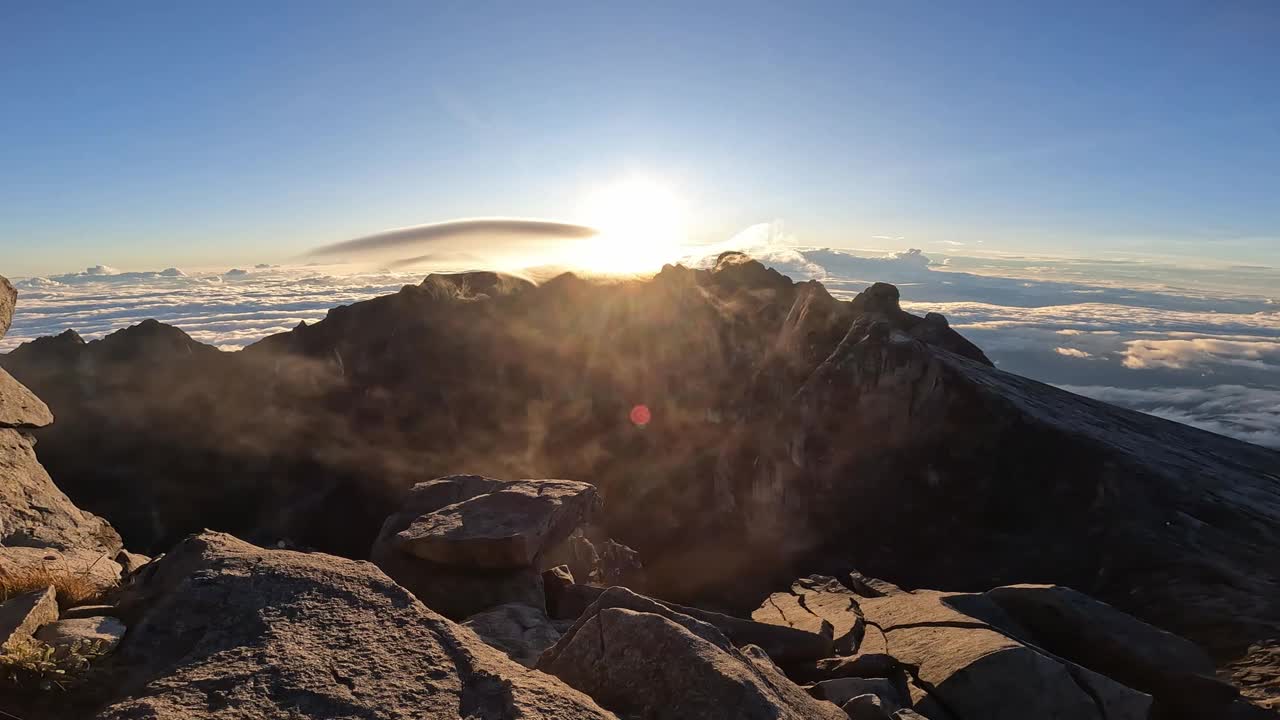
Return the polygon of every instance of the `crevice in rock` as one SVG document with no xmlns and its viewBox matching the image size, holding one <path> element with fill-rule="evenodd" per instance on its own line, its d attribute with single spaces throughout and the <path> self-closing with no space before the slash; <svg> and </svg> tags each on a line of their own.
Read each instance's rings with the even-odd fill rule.
<svg viewBox="0 0 1280 720">
<path fill-rule="evenodd" d="M 913 682 L 926 692 L 930 698 L 940 706 L 950 716 L 951 720 L 967 720 L 947 704 L 937 692 L 934 685 L 922 679 L 919 674 L 919 667 L 904 662 L 894 654 L 891 646 L 889 633 L 880 625 L 867 619 L 867 625 L 877 628 L 885 639 L 886 653 L 895 659 L 900 667 L 911 676 Z M 911 702 L 914 707 L 917 703 Z"/>
<path fill-rule="evenodd" d="M 907 623 L 890 626 L 886 629 L 878 625 L 875 626 L 887 633 L 892 630 L 909 629 L 927 627 L 956 628 L 959 629 L 973 629 L 996 630 L 991 626 L 982 622 L 946 621 L 923 621 L 925 622 Z M 875 624 L 868 620 L 868 624 Z"/>
</svg>

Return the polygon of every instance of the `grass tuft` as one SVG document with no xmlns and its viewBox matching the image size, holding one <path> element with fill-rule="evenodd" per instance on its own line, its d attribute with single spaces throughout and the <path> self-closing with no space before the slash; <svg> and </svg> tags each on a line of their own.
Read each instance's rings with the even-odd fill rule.
<svg viewBox="0 0 1280 720">
<path fill-rule="evenodd" d="M 56 589 L 59 606 L 64 609 L 87 604 L 95 604 L 101 601 L 105 594 L 100 584 L 89 577 L 87 572 L 78 572 L 55 566 L 37 565 L 17 567 L 0 567 L 0 603 L 13 597 L 52 586 Z"/>
</svg>

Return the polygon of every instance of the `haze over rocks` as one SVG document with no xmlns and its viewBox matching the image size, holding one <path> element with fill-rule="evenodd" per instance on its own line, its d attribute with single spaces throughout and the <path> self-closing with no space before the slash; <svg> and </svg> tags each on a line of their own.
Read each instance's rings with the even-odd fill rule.
<svg viewBox="0 0 1280 720">
<path fill-rule="evenodd" d="M 27 343 L 0 360 L 13 377 L 49 402 L 57 423 L 24 409 L 13 449 L 19 530 L 4 543 L 119 552 L 114 530 L 61 497 L 35 459 L 25 432 L 38 435 L 40 460 L 77 503 L 111 520 L 130 549 L 169 555 L 136 571 L 113 602 L 128 629 L 108 668 L 112 681 L 80 699 L 104 717 L 510 717 L 885 717 L 1020 717 L 1107 718 L 1246 716 L 1277 700 L 1280 626 L 1280 453 L 1089 399 L 1000 370 L 941 315 L 905 313 L 897 287 L 876 283 L 849 302 L 836 299 L 818 282 L 797 283 L 739 253 L 724 253 L 709 270 L 669 266 L 652 279 L 603 283 L 564 274 L 539 285 L 494 273 L 435 275 L 391 295 L 332 309 L 324 320 L 272 336 L 239 353 L 222 353 L 163 323 L 145 322 L 87 343 L 73 333 Z M 32 482 L 55 502 L 30 502 Z"/>
</svg>

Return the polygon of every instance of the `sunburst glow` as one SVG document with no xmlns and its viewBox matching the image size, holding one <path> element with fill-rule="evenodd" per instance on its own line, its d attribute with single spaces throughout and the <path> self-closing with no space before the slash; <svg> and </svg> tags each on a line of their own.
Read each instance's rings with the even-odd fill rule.
<svg viewBox="0 0 1280 720">
<path fill-rule="evenodd" d="M 674 261 L 681 256 L 688 238 L 686 207 L 681 197 L 668 186 L 651 178 L 634 177 L 609 184 L 591 193 L 584 199 L 578 214 L 582 221 L 600 230 L 600 234 L 574 245 L 572 264 L 588 270 L 607 273 L 642 273 L 656 271 L 665 263 Z"/>
</svg>

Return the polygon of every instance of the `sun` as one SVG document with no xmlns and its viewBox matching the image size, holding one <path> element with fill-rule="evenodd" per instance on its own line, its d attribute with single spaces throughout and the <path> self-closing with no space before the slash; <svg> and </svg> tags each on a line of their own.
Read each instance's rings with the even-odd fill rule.
<svg viewBox="0 0 1280 720">
<path fill-rule="evenodd" d="M 604 186 L 588 194 L 583 200 L 578 215 L 584 223 L 599 230 L 599 234 L 575 245 L 569 262 L 584 269 L 597 272 L 623 274 L 652 272 L 681 257 L 688 238 L 686 209 L 680 196 L 667 185 L 649 177 L 630 177 Z"/>
</svg>

